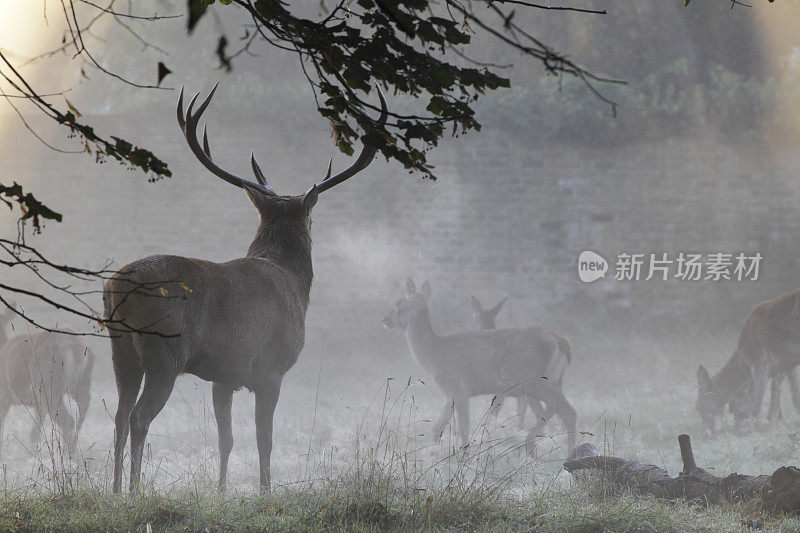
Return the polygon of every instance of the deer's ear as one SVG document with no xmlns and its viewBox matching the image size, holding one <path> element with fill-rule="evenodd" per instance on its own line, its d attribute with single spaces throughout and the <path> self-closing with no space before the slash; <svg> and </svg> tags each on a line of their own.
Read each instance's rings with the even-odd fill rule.
<svg viewBox="0 0 800 533">
<path fill-rule="evenodd" d="M 493 318 L 495 318 L 504 305 L 508 298 L 509 297 L 506 297 L 497 304 L 496 305 L 496 306 L 491 309 L 490 313 Z"/>
<path fill-rule="evenodd" d="M 710 391 L 712 387 L 711 379 L 709 374 L 706 368 L 702 365 L 700 365 L 697 372 L 698 386 L 701 391 Z"/>
<path fill-rule="evenodd" d="M 427 298 L 429 298 L 431 294 L 431 288 L 429 283 L 427 280 L 423 282 L 421 289 L 421 293 Z"/>
<path fill-rule="evenodd" d="M 474 295 L 470 295 L 470 301 L 472 310 L 476 313 L 479 313 L 483 310 L 479 301 Z"/>
<path fill-rule="evenodd" d="M 409 276 L 406 281 L 406 297 L 410 297 L 416 294 L 416 287 L 414 281 Z"/>
<path fill-rule="evenodd" d="M 317 202 L 319 193 L 318 189 L 316 185 L 314 185 L 304 194 L 302 202 L 307 216 L 308 215 Z"/>
</svg>

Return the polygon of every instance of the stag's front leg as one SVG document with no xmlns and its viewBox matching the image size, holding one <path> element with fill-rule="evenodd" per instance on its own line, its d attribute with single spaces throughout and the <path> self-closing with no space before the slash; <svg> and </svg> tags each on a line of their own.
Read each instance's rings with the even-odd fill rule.
<svg viewBox="0 0 800 533">
<path fill-rule="evenodd" d="M 273 419 L 280 391 L 281 378 L 270 379 L 263 387 L 256 390 L 256 406 L 255 410 L 258 452 L 259 452 L 260 474 L 260 487 L 262 492 L 269 492 L 271 483 L 270 466 L 270 459 L 272 447 Z"/>
<path fill-rule="evenodd" d="M 214 381 L 212 389 L 213 406 L 218 429 L 218 443 L 220 459 L 220 471 L 219 475 L 218 488 L 220 492 L 224 492 L 226 485 L 226 478 L 228 462 L 233 444 L 233 439 L 231 419 L 232 401 L 234 389 L 229 386 Z"/>
</svg>

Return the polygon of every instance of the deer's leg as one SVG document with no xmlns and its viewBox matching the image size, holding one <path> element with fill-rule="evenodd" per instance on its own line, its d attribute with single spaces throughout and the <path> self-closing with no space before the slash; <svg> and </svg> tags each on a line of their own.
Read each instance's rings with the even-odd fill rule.
<svg viewBox="0 0 800 533">
<path fill-rule="evenodd" d="M 577 414 L 575 410 L 563 394 L 560 388 L 552 386 L 548 383 L 537 383 L 532 384 L 527 387 L 531 407 L 540 400 L 544 402 L 546 407 L 545 412 L 535 427 L 531 429 L 528 435 L 528 441 L 536 437 L 549 419 L 554 414 L 558 416 L 562 421 L 567 431 L 569 451 L 575 447 Z M 533 394 L 535 394 L 537 399 L 533 399 Z"/>
<path fill-rule="evenodd" d="M 62 442 L 66 442 L 67 446 L 68 455 L 72 457 L 77 441 L 77 435 L 75 431 L 75 421 L 69 412 L 68 407 L 63 397 L 54 400 L 54 404 L 51 408 L 49 414 L 52 421 L 58 426 L 61 436 Z"/>
<path fill-rule="evenodd" d="M 769 377 L 769 369 L 766 363 L 762 363 L 753 367 L 753 381 L 754 383 L 752 396 L 749 407 L 749 416 L 756 420 L 760 414 L 764 395 Z"/>
<path fill-rule="evenodd" d="M 793 404 L 797 412 L 800 413 L 800 389 L 798 389 L 798 384 L 796 372 L 796 368 L 792 368 L 786 372 L 788 379 Z"/>
<path fill-rule="evenodd" d="M 146 371 L 144 377 L 144 386 L 140 397 L 130 414 L 131 458 L 130 492 L 136 492 L 140 481 L 141 466 L 145 440 L 151 422 L 163 408 L 172 392 L 177 374 L 171 368 L 153 368 Z"/>
<path fill-rule="evenodd" d="M 771 380 L 770 397 L 770 403 L 767 417 L 769 421 L 782 420 L 782 413 L 780 401 L 780 387 L 786 374 L 780 373 L 773 376 Z"/>
<path fill-rule="evenodd" d="M 137 365 L 123 376 L 117 374 L 117 384 L 119 399 L 115 419 L 114 469 L 113 493 L 118 493 L 121 489 L 123 470 L 123 459 L 125 446 L 127 441 L 130 424 L 129 419 L 140 389 L 143 373 Z M 115 363 L 115 374 L 117 368 Z"/>
<path fill-rule="evenodd" d="M 43 414 L 41 411 L 42 406 L 34 406 L 31 410 L 32 422 L 29 436 L 29 440 L 32 445 L 36 445 L 44 435 L 44 419 Z"/>
<path fill-rule="evenodd" d="M 521 392 L 516 398 L 517 406 L 517 413 L 518 423 L 520 428 L 524 428 L 525 416 L 526 411 L 528 403 L 525 393 Z M 538 413 L 535 409 L 534 413 Z"/>
<path fill-rule="evenodd" d="M 234 389 L 230 387 L 214 381 L 212 388 L 213 407 L 218 429 L 218 442 L 220 461 L 220 471 L 219 475 L 218 488 L 220 492 L 225 491 L 227 469 L 229 457 L 233 446 L 233 438 L 231 420 L 232 400 Z"/>
<path fill-rule="evenodd" d="M 277 378 L 270 380 L 261 388 L 256 391 L 256 406 L 255 411 L 257 439 L 257 445 L 259 454 L 260 474 L 260 487 L 262 492 L 269 492 L 271 483 L 270 466 L 270 459 L 272 448 L 273 418 L 280 391 L 281 379 Z"/>
<path fill-rule="evenodd" d="M 10 408 L 10 404 L 5 399 L 4 395 L 0 394 L 0 457 L 2 457 L 3 430 L 7 413 Z"/>
<path fill-rule="evenodd" d="M 444 406 L 434 425 L 434 441 L 441 439 L 445 427 L 452 417 L 454 409 L 454 401 L 451 397 Z"/>
<path fill-rule="evenodd" d="M 462 442 L 462 447 L 467 447 L 469 443 L 470 427 L 469 397 L 456 397 L 455 402 L 455 406 L 457 423 Z"/>
<path fill-rule="evenodd" d="M 505 400 L 506 395 L 498 395 L 493 397 L 491 402 L 490 409 L 490 413 L 493 417 L 497 417 L 501 411 Z"/>
</svg>

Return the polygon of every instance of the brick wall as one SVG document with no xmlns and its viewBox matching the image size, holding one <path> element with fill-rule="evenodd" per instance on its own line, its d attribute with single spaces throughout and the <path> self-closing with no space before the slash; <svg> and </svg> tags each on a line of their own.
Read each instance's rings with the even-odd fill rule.
<svg viewBox="0 0 800 533">
<path fill-rule="evenodd" d="M 309 318 L 310 336 L 337 337 L 377 327 L 380 316 L 402 292 L 402 283 L 407 275 L 432 281 L 436 322 L 443 332 L 466 327 L 470 292 L 490 303 L 502 297 L 512 296 L 500 321 L 513 326 L 544 321 L 569 332 L 576 320 L 622 328 L 667 322 L 695 327 L 699 318 L 713 325 L 740 324 L 754 304 L 798 286 L 798 163 L 788 154 L 772 154 L 706 142 L 674 141 L 596 150 L 566 146 L 539 146 L 530 141 L 490 132 L 447 141 L 431 156 L 439 181 L 424 181 L 378 159 L 368 172 L 324 194 L 315 211 L 313 230 L 316 279 Z M 19 179 L 66 215 L 63 224 L 48 224 L 44 235 L 33 239 L 58 260 L 100 266 L 108 257 L 121 264 L 150 253 L 176 253 L 222 261 L 244 254 L 256 224 L 256 215 L 242 192 L 207 174 L 188 153 L 170 114 L 135 128 L 132 137 L 168 157 L 175 178 L 154 184 L 145 183 L 141 173 L 129 173 L 114 163 L 98 166 L 82 156 L 63 157 L 46 150 L 24 135 L 2 139 L 3 179 Z M 324 129 L 302 133 L 263 124 L 242 125 L 223 118 L 211 130 L 213 156 L 225 167 L 249 176 L 247 156 L 251 146 L 278 191 L 298 194 L 322 176 L 331 148 Z M 765 255 L 759 282 L 617 282 L 610 279 L 589 284 L 580 283 L 576 273 L 577 255 L 584 249 L 596 250 L 612 261 L 617 252 L 717 252 L 758 251 Z M 125 120 L 100 117 L 98 127 L 117 132 Z M 335 164 L 339 169 L 351 160 L 336 156 Z"/>
</svg>

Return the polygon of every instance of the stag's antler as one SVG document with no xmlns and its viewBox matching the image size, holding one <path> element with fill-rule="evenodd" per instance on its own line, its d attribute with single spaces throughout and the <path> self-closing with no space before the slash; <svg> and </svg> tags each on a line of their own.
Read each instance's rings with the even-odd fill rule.
<svg viewBox="0 0 800 533">
<path fill-rule="evenodd" d="M 316 188 L 317 192 L 320 193 L 346 180 L 367 167 L 373 159 L 378 149 L 365 144 L 357 160 L 349 167 L 336 175 L 331 177 L 331 166 L 329 162 L 327 174 L 324 180 L 318 184 L 314 185 L 312 189 Z M 377 121 L 372 121 L 361 108 L 357 108 L 363 115 L 367 119 L 375 126 L 379 126 L 384 124 L 388 116 L 388 111 L 385 98 L 379 86 L 375 85 L 377 90 L 381 106 L 381 113 Z"/>
<path fill-rule="evenodd" d="M 203 146 L 201 147 L 197 138 L 197 126 L 201 116 L 208 106 L 217 88 L 218 82 L 194 114 L 192 113 L 193 107 L 200 93 L 198 93 L 192 98 L 184 116 L 183 107 L 183 86 L 181 90 L 177 108 L 177 120 L 190 148 L 199 161 L 211 172 L 227 182 L 239 187 L 255 189 L 269 195 L 275 195 L 274 190 L 269 186 L 251 151 L 251 163 L 257 183 L 243 179 L 224 170 L 214 163 L 211 157 L 205 124 L 203 131 Z"/>
</svg>

